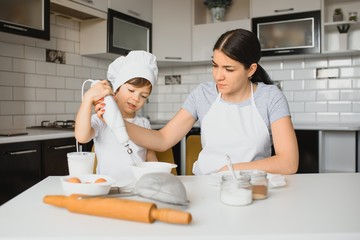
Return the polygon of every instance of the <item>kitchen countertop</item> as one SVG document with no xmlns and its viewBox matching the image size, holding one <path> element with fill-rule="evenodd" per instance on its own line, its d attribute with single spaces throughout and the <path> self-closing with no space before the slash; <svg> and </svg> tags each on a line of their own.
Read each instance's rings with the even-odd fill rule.
<svg viewBox="0 0 360 240">
<path fill-rule="evenodd" d="M 6 137 L 0 136 L 0 144 L 7 143 L 20 142 L 41 140 L 54 139 L 61 138 L 74 137 L 74 132 L 67 130 L 58 130 L 36 129 L 14 129 L 14 131 L 19 132 L 27 132 L 27 135 L 16 136 Z M 295 123 L 293 127 L 297 130 L 318 130 L 341 131 L 360 131 L 360 125 L 350 124 L 327 124 L 299 123 Z M 157 122 L 152 122 L 151 125 L 152 129 L 160 129 L 165 125 L 167 121 L 159 121 Z M 195 123 L 194 127 L 199 127 L 199 123 Z"/>
<path fill-rule="evenodd" d="M 85 239 L 89 240 L 98 239 L 157 239 L 202 239 L 206 240 L 227 238 L 228 239 L 270 239 L 274 240 L 289 239 L 343 239 L 360 239 L 360 177 L 360 173 L 324 173 L 322 174 L 298 174 L 285 176 L 287 186 L 269 190 L 269 198 L 262 200 L 257 200 L 247 206 L 229 206 L 222 203 L 219 198 L 219 187 L 214 184 L 214 176 L 179 176 L 180 180 L 184 183 L 190 204 L 187 208 L 157 203 L 158 208 L 175 208 L 187 211 L 192 214 L 193 220 L 190 225 L 179 225 L 169 224 L 157 221 L 152 224 L 143 223 L 71 213 L 65 209 L 44 204 L 42 200 L 45 195 L 63 194 L 59 178 L 54 176 L 49 177 L 17 196 L 0 207 L 0 239 Z"/>
</svg>

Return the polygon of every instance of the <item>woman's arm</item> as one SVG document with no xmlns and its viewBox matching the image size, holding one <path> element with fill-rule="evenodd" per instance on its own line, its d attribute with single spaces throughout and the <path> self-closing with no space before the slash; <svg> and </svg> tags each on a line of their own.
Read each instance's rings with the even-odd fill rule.
<svg viewBox="0 0 360 240">
<path fill-rule="evenodd" d="M 253 169 L 262 170 L 270 173 L 279 174 L 293 174 L 297 172 L 299 155 L 297 141 L 294 129 L 290 117 L 283 117 L 271 124 L 271 126 L 273 141 L 275 151 L 275 155 L 268 158 L 253 161 L 244 163 L 240 163 L 234 164 L 234 169 L 239 170 L 246 170 Z M 227 170 L 226 166 L 219 170 L 222 171 Z"/>
<path fill-rule="evenodd" d="M 191 129 L 195 122 L 195 120 L 191 114 L 187 111 L 181 108 L 176 115 L 160 130 L 154 130 L 143 128 L 131 123 L 125 121 L 126 128 L 129 136 L 132 141 L 141 146 L 145 148 L 150 149 L 161 152 L 166 150 L 172 147 L 182 139 Z M 97 114 L 102 114 L 101 112 Z"/>
</svg>

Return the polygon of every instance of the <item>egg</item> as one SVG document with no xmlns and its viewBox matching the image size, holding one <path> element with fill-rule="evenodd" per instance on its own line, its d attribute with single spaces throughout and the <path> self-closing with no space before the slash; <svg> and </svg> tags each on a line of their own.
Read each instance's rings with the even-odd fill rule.
<svg viewBox="0 0 360 240">
<path fill-rule="evenodd" d="M 108 181 L 104 178 L 100 178 L 96 180 L 95 183 L 99 183 L 106 182 Z"/>
<path fill-rule="evenodd" d="M 80 179 L 76 177 L 71 177 L 73 178 L 70 178 L 66 181 L 73 183 L 81 183 L 81 180 Z"/>
</svg>

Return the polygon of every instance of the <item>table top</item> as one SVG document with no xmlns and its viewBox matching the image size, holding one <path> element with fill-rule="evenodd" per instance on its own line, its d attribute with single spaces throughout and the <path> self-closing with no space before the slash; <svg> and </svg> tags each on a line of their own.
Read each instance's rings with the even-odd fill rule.
<svg viewBox="0 0 360 240">
<path fill-rule="evenodd" d="M 360 239 L 360 173 L 324 173 L 320 174 L 300 174 L 285 176 L 287 186 L 269 189 L 269 198 L 262 200 L 256 200 L 249 206 L 230 206 L 223 204 L 220 200 L 219 186 L 214 185 L 214 176 L 178 176 L 186 188 L 190 205 L 185 207 L 156 203 L 159 208 L 173 208 L 190 212 L 194 218 L 190 225 L 180 225 L 164 223 L 158 221 L 150 224 L 71 213 L 65 209 L 44 204 L 42 200 L 45 195 L 63 194 L 59 178 L 52 176 L 47 178 L 6 203 L 0 206 L 0 239 L 9 238 L 18 239 L 101 239 L 219 239 L 224 237 L 232 239 L 271 239 Z"/>
</svg>

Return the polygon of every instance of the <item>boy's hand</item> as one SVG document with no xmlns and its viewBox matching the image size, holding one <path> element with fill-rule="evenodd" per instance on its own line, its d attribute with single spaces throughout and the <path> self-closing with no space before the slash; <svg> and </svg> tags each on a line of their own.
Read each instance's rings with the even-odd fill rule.
<svg viewBox="0 0 360 240">
<path fill-rule="evenodd" d="M 102 98 L 98 100 L 99 101 L 94 102 L 94 110 L 99 119 L 103 121 L 104 123 L 105 121 L 103 117 L 103 115 L 105 111 L 104 106 L 105 106 L 104 99 L 105 98 Z"/>
</svg>

